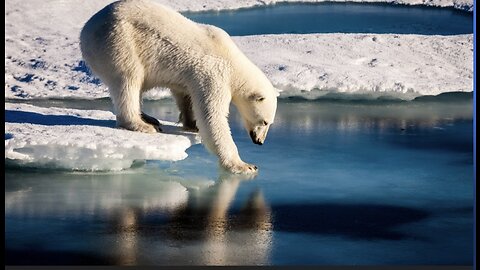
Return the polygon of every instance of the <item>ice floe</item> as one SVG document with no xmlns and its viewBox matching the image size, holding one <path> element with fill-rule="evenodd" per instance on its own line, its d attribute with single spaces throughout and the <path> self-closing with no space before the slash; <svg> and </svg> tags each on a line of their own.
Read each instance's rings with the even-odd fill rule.
<svg viewBox="0 0 480 270">
<path fill-rule="evenodd" d="M 87 171 L 96 171 L 119 170 L 130 168 L 135 162 L 149 160 L 169 160 L 174 161 L 181 160 L 187 157 L 185 150 L 193 144 L 200 142 L 196 134 L 182 131 L 178 124 L 161 121 L 162 127 L 165 133 L 147 134 L 115 128 L 115 117 L 112 112 L 91 110 L 79 110 L 59 108 L 43 108 L 25 104 L 5 103 L 5 155 L 6 161 L 16 165 L 30 167 L 43 167 L 59 169 Z"/>
</svg>

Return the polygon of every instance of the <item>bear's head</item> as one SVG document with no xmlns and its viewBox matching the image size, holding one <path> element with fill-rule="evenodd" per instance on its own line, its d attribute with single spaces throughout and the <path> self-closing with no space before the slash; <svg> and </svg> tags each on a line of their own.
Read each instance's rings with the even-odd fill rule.
<svg viewBox="0 0 480 270">
<path fill-rule="evenodd" d="M 234 102 L 242 118 L 245 128 L 252 139 L 253 143 L 260 145 L 264 143 L 266 137 L 270 126 L 274 121 L 277 105 L 277 98 L 278 94 L 269 81 L 259 88 L 256 87 L 243 92 Z"/>
</svg>

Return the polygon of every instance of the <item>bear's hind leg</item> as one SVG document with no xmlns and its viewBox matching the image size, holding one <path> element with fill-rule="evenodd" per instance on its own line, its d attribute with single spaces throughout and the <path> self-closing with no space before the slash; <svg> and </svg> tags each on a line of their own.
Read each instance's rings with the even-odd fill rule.
<svg viewBox="0 0 480 270">
<path fill-rule="evenodd" d="M 192 104 L 191 100 L 190 95 L 172 91 L 172 93 L 176 101 L 177 106 L 180 111 L 179 121 L 183 124 L 183 128 L 186 130 L 191 131 L 198 132 L 198 128 L 197 128 L 193 110 L 192 108 Z"/>
<path fill-rule="evenodd" d="M 141 83 L 133 82 L 122 82 L 118 87 L 109 87 L 116 115 L 117 122 L 117 126 L 128 130 L 149 133 L 156 133 L 158 130 L 156 126 L 146 122 L 142 118 L 142 113 L 140 107 L 140 102 L 141 94 L 140 96 Z"/>
</svg>

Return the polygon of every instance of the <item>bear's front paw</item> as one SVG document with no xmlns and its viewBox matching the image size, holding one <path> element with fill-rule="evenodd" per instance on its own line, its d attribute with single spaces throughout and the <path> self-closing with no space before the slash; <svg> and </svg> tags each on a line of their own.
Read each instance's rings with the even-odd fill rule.
<svg viewBox="0 0 480 270">
<path fill-rule="evenodd" d="M 238 163 L 230 164 L 223 167 L 227 170 L 232 173 L 237 174 L 254 174 L 258 172 L 258 168 L 256 165 L 250 164 L 244 162 L 240 162 Z"/>
</svg>

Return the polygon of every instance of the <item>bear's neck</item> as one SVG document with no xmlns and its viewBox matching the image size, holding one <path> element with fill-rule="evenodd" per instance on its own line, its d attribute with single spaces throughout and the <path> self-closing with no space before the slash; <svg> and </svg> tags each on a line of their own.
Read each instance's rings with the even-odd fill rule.
<svg viewBox="0 0 480 270">
<path fill-rule="evenodd" d="M 239 95 L 246 96 L 253 93 L 254 89 L 258 88 L 260 83 L 258 82 L 263 82 L 266 78 L 262 71 L 246 57 L 242 55 L 241 59 L 238 59 L 234 65 L 232 65 L 231 84 L 232 97 Z"/>
</svg>

